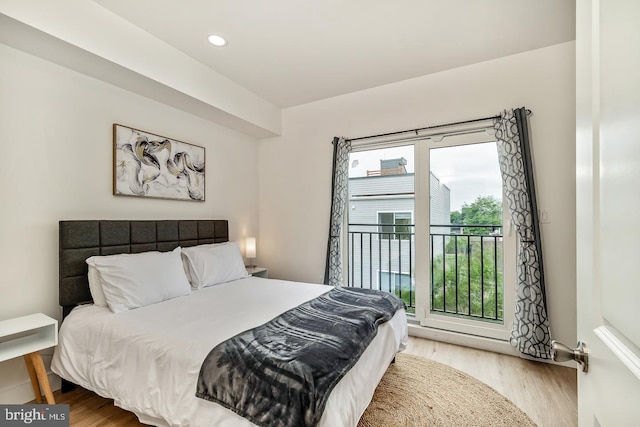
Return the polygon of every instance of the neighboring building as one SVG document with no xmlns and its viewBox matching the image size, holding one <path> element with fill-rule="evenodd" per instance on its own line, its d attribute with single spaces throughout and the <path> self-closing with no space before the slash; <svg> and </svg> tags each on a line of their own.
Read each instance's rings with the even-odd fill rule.
<svg viewBox="0 0 640 427">
<path fill-rule="evenodd" d="M 348 283 L 360 287 L 393 291 L 401 283 L 408 286 L 411 282 L 414 270 L 414 259 L 415 249 L 413 236 L 415 220 L 415 174 L 406 172 L 406 158 L 397 158 L 386 160 L 380 160 L 380 170 L 367 171 L 367 176 L 350 178 L 348 215 L 349 231 L 347 235 L 349 242 L 349 260 Z M 431 173 L 430 178 L 431 204 L 431 224 L 450 224 L 450 189 Z M 435 232 L 448 233 L 449 228 L 438 228 Z M 437 244 L 434 253 L 443 252 Z"/>
</svg>

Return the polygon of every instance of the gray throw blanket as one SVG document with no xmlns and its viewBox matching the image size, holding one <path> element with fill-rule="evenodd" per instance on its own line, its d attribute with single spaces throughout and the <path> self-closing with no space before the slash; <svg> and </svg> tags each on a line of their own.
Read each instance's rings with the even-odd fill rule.
<svg viewBox="0 0 640 427">
<path fill-rule="evenodd" d="M 356 362 L 377 333 L 378 325 L 391 319 L 397 310 L 404 307 L 403 301 L 389 293 L 356 288 L 334 288 L 328 292 L 286 312 L 265 324 L 239 334 L 216 346 L 204 360 L 199 374 L 196 396 L 220 404 L 260 426 L 287 427 L 315 426 L 319 423 L 331 390 Z"/>
</svg>

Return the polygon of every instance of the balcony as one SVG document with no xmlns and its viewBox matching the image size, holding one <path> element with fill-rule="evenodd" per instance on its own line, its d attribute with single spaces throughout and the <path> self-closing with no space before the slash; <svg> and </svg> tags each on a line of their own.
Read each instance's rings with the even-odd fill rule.
<svg viewBox="0 0 640 427">
<path fill-rule="evenodd" d="M 429 237 L 431 257 L 429 264 L 431 313 L 435 313 L 492 322 L 503 322 L 503 289 L 502 230 L 500 225 L 446 225 L 432 225 Z M 348 224 L 348 286 L 383 290 L 394 294 L 404 300 L 410 313 L 415 313 L 415 226 L 411 224 Z"/>
<path fill-rule="evenodd" d="M 398 166 L 400 167 L 390 168 L 386 168 L 378 170 L 367 170 L 366 172 L 366 177 L 379 176 L 396 175 L 405 174 L 407 173 L 405 167 L 403 166 Z"/>
</svg>

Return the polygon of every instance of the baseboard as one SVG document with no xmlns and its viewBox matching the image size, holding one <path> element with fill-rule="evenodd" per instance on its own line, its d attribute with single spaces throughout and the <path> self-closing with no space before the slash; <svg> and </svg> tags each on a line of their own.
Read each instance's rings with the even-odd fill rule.
<svg viewBox="0 0 640 427">
<path fill-rule="evenodd" d="M 408 329 L 409 335 L 432 340 L 489 351 L 516 356 L 519 354 L 508 342 L 471 335 L 448 331 L 437 329 L 411 324 L 410 323 Z"/>
<path fill-rule="evenodd" d="M 26 381 L 13 385 L 5 389 L 0 390 L 0 404 L 22 404 L 30 402 L 35 399 L 34 392 L 28 376 Z M 60 377 L 53 373 L 48 372 L 48 378 L 52 391 L 60 390 L 61 382 Z"/>
<path fill-rule="evenodd" d="M 457 345 L 519 357 L 534 361 L 552 364 L 567 367 L 576 368 L 575 362 L 555 362 L 551 360 L 537 359 L 520 354 L 509 342 L 443 330 L 426 327 L 410 323 L 408 327 L 409 335 L 421 338 L 444 342 Z"/>
</svg>

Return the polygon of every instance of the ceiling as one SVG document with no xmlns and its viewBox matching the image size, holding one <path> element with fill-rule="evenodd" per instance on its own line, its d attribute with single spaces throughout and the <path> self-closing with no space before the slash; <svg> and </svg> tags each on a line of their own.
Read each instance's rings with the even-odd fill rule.
<svg viewBox="0 0 640 427">
<path fill-rule="evenodd" d="M 575 40 L 575 0 L 344 0 L 135 0 L 93 0 L 102 6 L 273 104 L 285 108 L 466 65 L 569 41 Z M 207 36 L 214 32 L 228 39 L 228 47 L 216 48 L 207 43 Z"/>
</svg>

